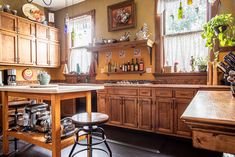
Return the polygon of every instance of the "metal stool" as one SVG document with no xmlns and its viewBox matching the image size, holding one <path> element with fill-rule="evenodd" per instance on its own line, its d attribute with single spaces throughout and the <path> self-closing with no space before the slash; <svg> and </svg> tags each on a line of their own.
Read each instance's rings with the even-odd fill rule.
<svg viewBox="0 0 235 157">
<path fill-rule="evenodd" d="M 83 152 L 84 151 L 88 151 L 90 152 L 89 156 L 91 157 L 92 155 L 92 150 L 98 150 L 102 151 L 106 153 L 111 157 L 112 157 L 112 152 L 106 140 L 106 137 L 104 131 L 99 125 L 101 125 L 109 121 L 109 116 L 105 114 L 92 112 L 93 113 L 83 113 L 77 114 L 72 117 L 73 123 L 78 126 L 82 127 L 77 131 L 76 136 L 75 144 L 73 146 L 71 151 L 69 155 L 69 157 L 73 157 L 79 153 Z M 95 135 L 101 135 L 102 139 L 101 141 L 94 143 L 92 143 L 92 136 Z M 98 145 L 102 143 L 104 143 L 106 146 L 108 151 L 105 150 L 100 148 L 93 148 L 92 146 Z M 88 147 L 87 148 L 80 150 L 73 154 L 74 150 L 77 145 L 84 146 Z M 87 143 L 80 143 L 78 138 L 82 136 L 87 136 Z M 83 133 L 79 135 L 82 131 Z"/>
</svg>

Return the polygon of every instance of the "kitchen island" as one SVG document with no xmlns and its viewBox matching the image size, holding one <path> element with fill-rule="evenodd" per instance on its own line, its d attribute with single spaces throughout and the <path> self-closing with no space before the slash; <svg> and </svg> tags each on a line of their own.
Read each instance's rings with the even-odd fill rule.
<svg viewBox="0 0 235 157">
<path fill-rule="evenodd" d="M 0 87 L 0 91 L 2 92 L 3 112 L 3 154 L 6 155 L 8 154 L 9 148 L 8 136 L 14 137 L 36 145 L 47 149 L 52 151 L 52 157 L 61 157 L 61 149 L 73 144 L 74 142 L 73 137 L 68 138 L 61 140 L 60 135 L 61 137 L 60 129 L 61 111 L 61 100 L 71 99 L 75 98 L 86 97 L 86 111 L 91 113 L 91 90 L 97 90 L 104 89 L 104 86 L 100 85 L 98 86 L 61 86 L 50 88 L 32 88 L 29 86 L 6 86 Z M 9 130 L 8 113 L 8 96 L 27 98 L 38 100 L 44 100 L 51 101 L 52 126 L 52 143 L 45 143 L 44 134 L 36 133 L 18 132 Z"/>
<path fill-rule="evenodd" d="M 193 142 L 193 146 L 199 148 L 207 149 L 221 152 L 235 154 L 235 99 L 232 95 L 230 91 L 199 91 L 193 99 L 181 117 L 187 124 L 192 129 L 193 137 L 192 136 Z"/>
</svg>

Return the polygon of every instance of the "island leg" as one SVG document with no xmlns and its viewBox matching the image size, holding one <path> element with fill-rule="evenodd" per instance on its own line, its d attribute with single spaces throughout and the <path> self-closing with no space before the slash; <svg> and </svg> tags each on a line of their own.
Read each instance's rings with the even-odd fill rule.
<svg viewBox="0 0 235 157">
<path fill-rule="evenodd" d="M 60 101 L 60 97 L 58 95 L 54 94 L 52 95 L 51 96 L 51 106 L 52 122 L 52 157 L 61 157 L 61 135 L 60 131 L 61 127 L 60 120 L 61 120 L 60 115 L 61 117 Z"/>
<path fill-rule="evenodd" d="M 2 92 L 2 100 L 3 106 L 2 104 L 3 109 L 2 113 L 3 117 L 2 115 L 3 127 L 3 139 L 2 137 L 3 143 L 3 154 L 6 155 L 8 154 L 9 150 L 9 143 L 8 139 L 7 132 L 9 128 L 8 112 L 8 93 L 6 92 Z"/>
<path fill-rule="evenodd" d="M 91 91 L 90 91 L 86 93 L 86 112 L 91 113 L 92 111 L 91 96 Z M 88 146 L 87 157 L 92 157 L 92 147 L 90 146 Z M 88 135 L 87 139 L 87 143 L 90 144 L 91 144 L 92 140 L 92 137 Z"/>
</svg>

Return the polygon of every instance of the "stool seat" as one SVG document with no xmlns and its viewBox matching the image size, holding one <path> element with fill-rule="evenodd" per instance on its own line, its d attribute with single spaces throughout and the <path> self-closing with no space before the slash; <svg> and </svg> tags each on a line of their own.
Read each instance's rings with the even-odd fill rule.
<svg viewBox="0 0 235 157">
<path fill-rule="evenodd" d="M 72 117 L 73 123 L 77 124 L 78 125 L 87 126 L 100 125 L 105 123 L 108 122 L 109 118 L 109 116 L 105 114 L 101 113 L 93 112 L 91 113 L 80 113 L 73 116 Z"/>
</svg>

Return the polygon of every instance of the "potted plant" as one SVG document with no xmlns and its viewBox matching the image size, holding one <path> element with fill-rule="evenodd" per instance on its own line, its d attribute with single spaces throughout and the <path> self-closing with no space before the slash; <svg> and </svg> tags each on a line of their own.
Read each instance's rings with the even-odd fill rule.
<svg viewBox="0 0 235 157">
<path fill-rule="evenodd" d="M 206 39 L 206 47 L 208 47 L 211 49 L 213 46 L 213 41 L 215 38 L 219 39 L 220 45 L 223 46 L 232 46 L 235 39 L 235 34 L 234 17 L 233 18 L 231 14 L 219 14 L 221 15 L 217 15 L 209 21 L 203 26 L 202 38 L 205 39 Z"/>
<path fill-rule="evenodd" d="M 198 71 L 201 72 L 206 72 L 207 70 L 207 66 L 209 59 L 208 55 L 207 57 L 200 57 L 196 59 L 196 64 L 198 67 Z"/>
</svg>

